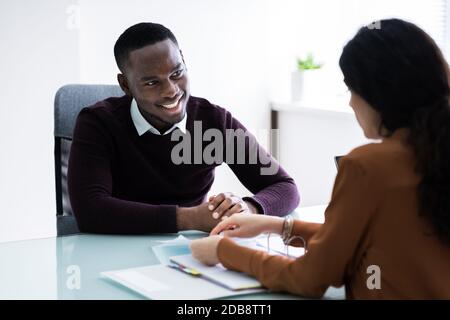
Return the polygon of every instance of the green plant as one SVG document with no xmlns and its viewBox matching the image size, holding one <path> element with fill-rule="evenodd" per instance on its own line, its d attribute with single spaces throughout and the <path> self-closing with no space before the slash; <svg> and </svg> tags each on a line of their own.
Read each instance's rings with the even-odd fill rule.
<svg viewBox="0 0 450 320">
<path fill-rule="evenodd" d="M 306 59 L 297 58 L 297 66 L 299 70 L 312 70 L 321 68 L 323 64 L 316 63 L 312 54 L 308 54 L 306 58 Z"/>
</svg>

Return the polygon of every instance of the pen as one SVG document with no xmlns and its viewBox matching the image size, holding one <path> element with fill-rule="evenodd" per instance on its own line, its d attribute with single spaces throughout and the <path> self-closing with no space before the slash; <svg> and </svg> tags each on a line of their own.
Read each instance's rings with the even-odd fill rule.
<svg viewBox="0 0 450 320">
<path fill-rule="evenodd" d="M 201 274 L 197 270 L 188 268 L 180 265 L 176 265 L 170 264 L 168 266 L 175 269 L 179 270 L 185 273 L 189 274 L 193 276 L 198 276 Z"/>
</svg>

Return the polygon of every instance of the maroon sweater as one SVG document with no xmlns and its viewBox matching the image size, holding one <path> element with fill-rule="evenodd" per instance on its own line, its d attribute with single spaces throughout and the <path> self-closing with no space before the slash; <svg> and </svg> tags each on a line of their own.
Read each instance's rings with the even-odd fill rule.
<svg viewBox="0 0 450 320">
<path fill-rule="evenodd" d="M 171 140 L 171 134 L 159 136 L 148 132 L 139 136 L 133 123 L 130 112 L 131 97 L 125 96 L 118 98 L 110 98 L 83 109 L 77 118 L 70 155 L 68 173 L 68 183 L 71 205 L 81 232 L 104 233 L 120 233 L 129 234 L 177 232 L 176 217 L 177 206 L 189 207 L 198 205 L 203 202 L 214 180 L 214 168 L 220 164 L 174 164 L 171 159 L 172 148 L 180 142 Z M 227 163 L 246 188 L 255 194 L 252 198 L 243 198 L 251 202 L 264 214 L 283 216 L 291 212 L 299 204 L 299 196 L 295 183 L 281 167 L 275 175 L 261 175 L 261 168 L 270 165 L 262 165 L 259 160 L 257 164 L 249 164 L 246 156 L 246 164 Z M 210 128 L 219 129 L 225 138 L 226 129 L 246 129 L 224 109 L 214 105 L 202 98 L 190 97 L 187 106 L 187 130 L 191 135 L 192 153 L 194 149 L 194 121 L 201 121 L 203 132 Z M 246 148 L 253 146 L 261 148 L 253 137 L 245 141 Z M 202 142 L 203 148 L 212 142 Z M 264 152 L 266 158 L 271 156 Z M 224 142 L 224 153 L 227 147 Z"/>
</svg>

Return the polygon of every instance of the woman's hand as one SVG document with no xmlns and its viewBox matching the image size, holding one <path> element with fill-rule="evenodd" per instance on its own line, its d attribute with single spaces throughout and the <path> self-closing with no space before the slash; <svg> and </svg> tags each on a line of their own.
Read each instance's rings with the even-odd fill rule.
<svg viewBox="0 0 450 320">
<path fill-rule="evenodd" d="M 258 215 L 254 214 L 239 213 L 225 219 L 216 226 L 213 229 L 210 234 L 213 235 L 221 234 L 228 237 L 239 237 L 243 238 L 254 237 L 264 232 L 268 232 L 281 234 L 283 222 L 283 219 L 278 217 Z"/>
<path fill-rule="evenodd" d="M 217 255 L 217 249 L 219 242 L 222 238 L 222 236 L 217 235 L 211 236 L 205 238 L 194 240 L 190 243 L 190 247 L 193 257 L 203 263 L 209 265 L 214 265 L 220 262 L 219 261 Z"/>
</svg>

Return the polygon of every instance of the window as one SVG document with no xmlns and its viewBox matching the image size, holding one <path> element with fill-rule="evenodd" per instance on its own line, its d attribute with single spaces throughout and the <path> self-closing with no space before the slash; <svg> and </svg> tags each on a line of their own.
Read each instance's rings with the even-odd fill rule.
<svg viewBox="0 0 450 320">
<path fill-rule="evenodd" d="M 295 59 L 310 52 L 315 56 L 316 60 L 323 63 L 321 85 L 313 94 L 318 100 L 327 96 L 333 100 L 338 96 L 342 96 L 344 102 L 346 98 L 346 88 L 343 84 L 338 62 L 343 47 L 355 34 L 360 27 L 373 21 L 388 18 L 400 18 L 416 24 L 426 31 L 436 42 L 442 50 L 448 61 L 450 61 L 450 0 L 317 0 L 313 1 L 297 0 L 269 0 L 269 23 L 268 27 L 269 59 L 269 83 L 271 99 L 277 101 L 290 101 L 290 74 L 295 68 Z"/>
<path fill-rule="evenodd" d="M 354 33 L 358 27 L 369 22 L 374 19 L 379 19 L 397 17 L 411 22 L 416 24 L 430 34 L 448 57 L 448 27 L 448 8 L 450 0 L 398 0 L 394 1 L 390 0 L 365 1 L 355 0 L 343 0 L 342 3 L 346 8 L 343 20 Z"/>
</svg>

